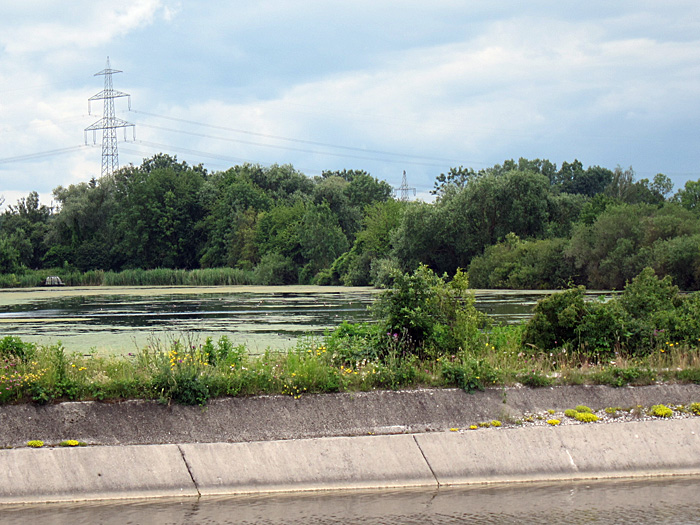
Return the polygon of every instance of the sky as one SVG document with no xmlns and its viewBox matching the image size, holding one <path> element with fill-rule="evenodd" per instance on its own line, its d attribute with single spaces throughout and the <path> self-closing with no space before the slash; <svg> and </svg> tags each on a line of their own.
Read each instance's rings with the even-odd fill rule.
<svg viewBox="0 0 700 525">
<path fill-rule="evenodd" d="M 573 1 L 375 0 L 238 0 L 234 2 L 206 2 L 191 0 L 71 0 L 27 0 L 0 3 L 0 194 L 9 205 L 35 190 L 50 205 L 53 189 L 100 177 L 102 136 L 83 131 L 102 117 L 102 101 L 93 102 L 88 114 L 88 99 L 102 90 L 104 77 L 93 75 L 105 68 L 109 56 L 115 89 L 131 95 L 115 100 L 116 116 L 135 125 L 134 132 L 119 130 L 119 165 L 134 164 L 161 152 L 214 172 L 247 162 L 261 165 L 288 164 L 312 177 L 326 170 L 362 169 L 398 188 L 404 172 L 418 199 L 429 200 L 436 176 L 460 165 L 478 170 L 512 158 L 547 159 L 557 164 L 578 159 L 586 166 L 633 167 L 638 179 L 666 173 L 679 190 L 687 180 L 700 180 L 700 3 L 696 0 Z"/>
</svg>

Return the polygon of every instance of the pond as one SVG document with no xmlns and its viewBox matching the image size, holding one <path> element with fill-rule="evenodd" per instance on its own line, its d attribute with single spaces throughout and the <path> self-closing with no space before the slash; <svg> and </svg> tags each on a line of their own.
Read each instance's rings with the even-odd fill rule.
<svg viewBox="0 0 700 525">
<path fill-rule="evenodd" d="M 128 353 L 155 340 L 164 341 L 184 337 L 200 341 L 209 336 L 215 338 L 226 335 L 236 344 L 246 344 L 252 353 L 263 352 L 266 348 L 283 349 L 292 347 L 300 336 L 320 336 L 345 321 L 359 322 L 372 320 L 368 308 L 377 296 L 378 290 L 371 288 L 296 286 L 232 286 L 228 287 L 74 287 L 1 290 L 0 295 L 0 336 L 11 335 L 39 343 L 53 343 L 60 340 L 68 350 L 86 353 Z M 496 323 L 515 323 L 530 317 L 537 301 L 552 291 L 475 290 L 477 308 L 489 314 Z"/>
</svg>

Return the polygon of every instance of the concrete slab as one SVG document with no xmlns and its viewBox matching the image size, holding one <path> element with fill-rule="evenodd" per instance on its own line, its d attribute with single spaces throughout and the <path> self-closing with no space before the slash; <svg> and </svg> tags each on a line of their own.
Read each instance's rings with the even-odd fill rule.
<svg viewBox="0 0 700 525">
<path fill-rule="evenodd" d="M 349 438 L 331 438 L 243 443 L 191 444 L 181 445 L 181 449 L 197 486 L 202 495 L 241 493 L 397 487 L 426 486 L 438 487 L 436 481 L 424 459 L 412 435 L 396 435 L 392 436 L 372 436 Z"/>
<path fill-rule="evenodd" d="M 574 477 L 577 471 L 561 442 L 557 429 L 541 427 L 531 427 L 519 429 L 492 429 L 461 433 L 440 433 L 417 435 L 416 440 L 440 485 L 497 482 L 536 481 Z"/>
<path fill-rule="evenodd" d="M 150 446 L 134 446 L 0 450 L 0 503 L 14 503 L 131 498 L 138 497 L 197 496 L 197 491 L 177 445 L 154 445 Z"/>
<path fill-rule="evenodd" d="M 700 475 L 700 418 L 670 421 L 649 421 L 634 423 L 599 425 L 578 425 L 559 427 L 535 427 L 459 433 L 442 433 L 417 435 L 416 440 L 440 485 L 470 484 L 506 482 L 632 477 L 668 475 Z"/>
<path fill-rule="evenodd" d="M 626 476 L 632 474 L 636 476 L 659 475 L 670 473 L 676 475 L 700 473 L 700 418 L 663 421 L 632 422 L 619 425 L 596 425 L 592 428 L 587 425 L 568 426 L 561 429 L 561 443 L 570 453 L 578 471 L 588 477 L 609 477 L 611 473 Z"/>
</svg>

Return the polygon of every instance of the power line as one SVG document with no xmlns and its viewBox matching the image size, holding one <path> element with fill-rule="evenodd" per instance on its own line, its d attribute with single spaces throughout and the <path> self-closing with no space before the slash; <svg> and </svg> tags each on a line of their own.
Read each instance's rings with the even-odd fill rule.
<svg viewBox="0 0 700 525">
<path fill-rule="evenodd" d="M 403 159 L 389 159 L 342 153 L 329 152 L 284 146 L 280 145 L 268 144 L 225 137 L 215 136 L 207 134 L 169 128 L 140 123 L 138 126 L 164 131 L 177 133 L 204 138 L 257 146 L 307 153 L 345 158 L 349 158 L 374 161 L 407 164 L 432 167 L 441 167 L 445 165 L 425 162 L 408 161 Z"/>
<path fill-rule="evenodd" d="M 276 135 L 262 133 L 216 125 L 146 112 L 131 109 L 131 112 L 158 118 L 204 127 L 265 138 L 336 149 L 369 153 L 406 158 L 413 158 L 418 159 L 431 160 L 443 163 L 462 163 L 466 162 L 453 159 L 418 155 L 355 147 L 287 137 Z M 249 142 L 242 142 L 247 144 L 258 145 L 269 147 L 275 147 L 283 149 L 291 149 L 280 146 L 276 146 L 268 144 Z M 294 149 L 298 151 L 325 154 L 329 153 L 307 150 Z M 385 160 L 381 159 L 369 158 L 368 160 Z M 357 158 L 367 159 L 367 157 L 359 157 Z M 171 131 L 177 131 L 179 130 L 168 129 Z M 231 139 L 221 139 L 224 140 L 233 140 Z"/>
<path fill-rule="evenodd" d="M 8 163 L 19 162 L 57 155 L 66 153 L 77 150 L 82 149 L 89 146 L 83 145 L 75 146 L 46 151 L 11 157 L 4 158 L 0 159 L 0 163 Z"/>
</svg>

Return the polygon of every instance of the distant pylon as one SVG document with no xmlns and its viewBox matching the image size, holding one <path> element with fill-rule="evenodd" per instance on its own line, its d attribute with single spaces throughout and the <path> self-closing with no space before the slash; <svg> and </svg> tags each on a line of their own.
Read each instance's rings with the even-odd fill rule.
<svg viewBox="0 0 700 525">
<path fill-rule="evenodd" d="M 414 196 L 416 195 L 416 189 L 408 186 L 406 172 L 404 169 L 401 186 L 397 188 L 394 188 L 394 195 L 400 195 L 399 200 L 404 202 L 409 200 L 409 192 L 412 191 Z"/>
<path fill-rule="evenodd" d="M 115 117 L 114 98 L 127 97 L 129 109 L 131 108 L 130 95 L 113 89 L 112 74 L 122 72 L 110 68 L 109 56 L 107 57 L 106 68 L 93 76 L 104 75 L 104 90 L 89 98 L 88 103 L 89 115 L 91 111 L 91 102 L 95 100 L 104 100 L 103 118 L 85 129 L 85 141 L 87 145 L 87 131 L 93 131 L 93 143 L 96 143 L 96 130 L 102 130 L 102 161 L 101 176 L 113 174 L 119 167 L 116 128 L 125 128 L 124 137 L 126 141 L 126 128 L 131 127 L 135 137 L 135 125 Z"/>
</svg>

